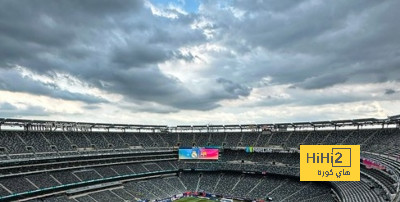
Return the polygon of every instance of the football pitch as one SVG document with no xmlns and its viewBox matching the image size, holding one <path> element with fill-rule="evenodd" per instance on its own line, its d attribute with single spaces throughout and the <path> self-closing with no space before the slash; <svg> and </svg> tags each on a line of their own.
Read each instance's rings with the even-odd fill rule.
<svg viewBox="0 0 400 202">
<path fill-rule="evenodd" d="M 181 198 L 183 199 L 176 200 L 176 202 L 216 202 L 213 200 L 203 198 L 187 197 L 185 198 Z"/>
</svg>

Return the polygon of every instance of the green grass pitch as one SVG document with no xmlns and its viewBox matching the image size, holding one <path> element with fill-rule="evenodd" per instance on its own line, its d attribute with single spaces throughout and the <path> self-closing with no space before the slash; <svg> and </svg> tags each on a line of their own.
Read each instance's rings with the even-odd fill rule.
<svg viewBox="0 0 400 202">
<path fill-rule="evenodd" d="M 177 202 L 215 202 L 215 201 L 207 199 L 201 198 L 189 197 L 185 197 L 187 198 L 183 198 L 181 199 L 175 201 Z"/>
</svg>

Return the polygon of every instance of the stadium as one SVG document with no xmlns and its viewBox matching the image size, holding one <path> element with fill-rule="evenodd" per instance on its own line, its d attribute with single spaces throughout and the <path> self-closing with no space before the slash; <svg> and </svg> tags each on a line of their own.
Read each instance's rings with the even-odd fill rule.
<svg viewBox="0 0 400 202">
<path fill-rule="evenodd" d="M 0 119 L 1 126 L 0 139 L 1 163 L 0 188 L 1 200 L 40 201 L 168 201 L 176 200 L 187 201 L 215 200 L 228 201 L 236 200 L 249 201 L 399 201 L 400 195 L 400 120 L 398 115 L 384 119 L 362 119 L 292 123 L 241 125 L 183 125 L 172 127 L 157 125 L 128 125 L 100 123 L 43 121 L 15 119 Z M 299 182 L 299 145 L 334 145 L 361 145 L 361 180 L 353 182 Z M 206 153 L 217 152 L 202 158 L 190 152 L 195 149 L 203 149 Z M 189 156 L 179 150 L 189 150 Z"/>
<path fill-rule="evenodd" d="M 400 19 L 400 0 L 141 0 L 0 0 L 0 201 L 43 202 L 154 202 L 240 202 L 400 202 Z"/>
</svg>

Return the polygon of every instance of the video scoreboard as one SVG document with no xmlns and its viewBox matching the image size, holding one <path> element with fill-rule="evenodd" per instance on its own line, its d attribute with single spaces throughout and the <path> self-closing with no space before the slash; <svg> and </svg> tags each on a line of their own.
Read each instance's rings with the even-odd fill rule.
<svg viewBox="0 0 400 202">
<path fill-rule="evenodd" d="M 218 160 L 219 154 L 219 149 L 217 148 L 213 148 L 195 147 L 191 147 L 189 148 L 179 148 L 179 159 L 191 159 L 210 160 Z"/>
</svg>

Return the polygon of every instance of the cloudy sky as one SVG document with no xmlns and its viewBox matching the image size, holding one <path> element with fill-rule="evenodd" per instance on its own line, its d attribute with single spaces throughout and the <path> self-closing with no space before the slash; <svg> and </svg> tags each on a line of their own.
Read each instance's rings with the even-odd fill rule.
<svg viewBox="0 0 400 202">
<path fill-rule="evenodd" d="M 381 118 L 400 113 L 400 23 L 399 18 L 400 0 L 337 0 L 333 1 L 317 0 L 294 1 L 290 0 L 262 1 L 235 0 L 223 1 L 171 0 L 146 0 L 142 1 L 108 0 L 0 0 L 0 117 L 78 121 L 177 125 L 183 124 L 268 123 L 374 117 Z"/>
</svg>

